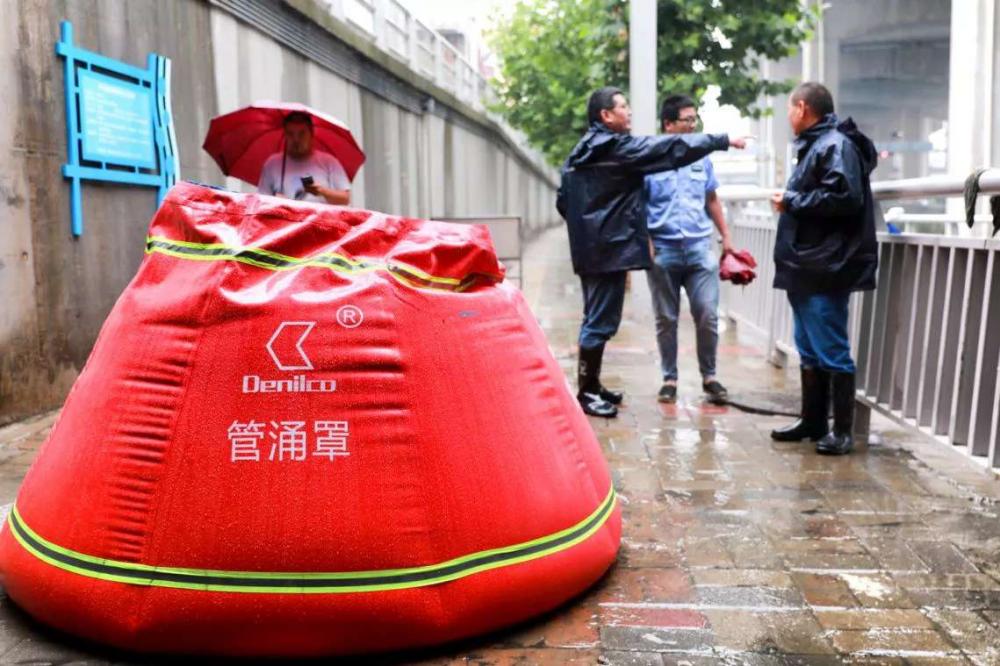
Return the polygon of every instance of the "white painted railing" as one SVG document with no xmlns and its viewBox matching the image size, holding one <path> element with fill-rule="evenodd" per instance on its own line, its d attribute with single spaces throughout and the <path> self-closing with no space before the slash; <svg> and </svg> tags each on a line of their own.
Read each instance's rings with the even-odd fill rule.
<svg viewBox="0 0 1000 666">
<path fill-rule="evenodd" d="M 858 367 L 858 400 L 861 405 L 961 448 L 972 458 L 994 468 L 1000 468 L 1000 392 L 998 388 L 1000 348 L 1000 241 L 985 236 L 975 237 L 935 234 L 879 234 L 879 262 L 878 289 L 852 298 L 850 328 L 852 344 Z M 795 355 L 790 312 L 785 294 L 771 288 L 776 220 L 767 203 L 771 190 L 743 190 L 729 196 L 723 193 L 735 246 L 749 249 L 759 261 L 758 280 L 748 287 L 723 286 L 723 309 L 729 317 L 767 337 L 770 360 L 781 365 Z M 961 195 L 965 179 L 935 178 L 873 183 L 873 192 L 879 201 Z M 979 179 L 983 195 L 1000 193 L 1000 169 L 991 169 Z"/>
<path fill-rule="evenodd" d="M 464 102 L 479 110 L 485 110 L 491 100 L 492 90 L 479 68 L 442 36 L 424 22 L 420 21 L 405 4 L 396 0 L 324 0 L 332 15 L 368 37 L 380 48 L 408 65 L 421 75 L 454 94 Z"/>
<path fill-rule="evenodd" d="M 556 174 L 537 150 L 531 147 L 524 134 L 512 128 L 498 115 L 490 111 L 490 107 L 496 100 L 495 91 L 476 65 L 471 62 L 443 36 L 417 17 L 404 3 L 397 0 L 322 0 L 332 16 L 371 40 L 375 46 L 407 65 L 415 73 L 451 93 L 461 101 L 490 117 L 510 141 L 519 148 L 524 156 L 554 179 Z"/>
</svg>

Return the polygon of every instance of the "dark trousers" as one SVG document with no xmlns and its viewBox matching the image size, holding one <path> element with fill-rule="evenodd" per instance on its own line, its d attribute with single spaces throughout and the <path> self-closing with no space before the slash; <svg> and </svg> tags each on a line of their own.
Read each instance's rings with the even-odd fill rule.
<svg viewBox="0 0 1000 666">
<path fill-rule="evenodd" d="M 586 275 L 580 275 L 584 304 L 584 314 L 579 337 L 579 347 L 584 348 L 594 348 L 607 342 L 617 331 L 621 321 L 624 301 L 626 278 L 627 273 L 623 271 L 616 272 Z"/>
</svg>

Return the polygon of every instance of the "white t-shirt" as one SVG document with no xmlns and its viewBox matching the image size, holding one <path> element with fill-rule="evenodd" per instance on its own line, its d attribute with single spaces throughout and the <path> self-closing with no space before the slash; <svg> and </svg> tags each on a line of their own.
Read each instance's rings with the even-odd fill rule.
<svg viewBox="0 0 1000 666">
<path fill-rule="evenodd" d="M 258 193 L 270 195 L 280 194 L 298 200 L 326 203 L 323 197 L 310 194 L 303 189 L 301 177 L 312 176 L 316 184 L 338 190 L 350 190 L 350 182 L 340 162 L 330 154 L 314 150 L 308 158 L 301 160 L 287 156 L 284 168 L 284 180 L 282 184 L 282 167 L 283 153 L 277 153 L 269 157 L 263 165 L 258 186 Z"/>
</svg>

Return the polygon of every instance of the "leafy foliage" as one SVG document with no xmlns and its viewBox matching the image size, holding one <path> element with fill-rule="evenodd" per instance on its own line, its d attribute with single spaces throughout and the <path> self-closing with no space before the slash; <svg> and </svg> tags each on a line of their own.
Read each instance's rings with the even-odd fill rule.
<svg viewBox="0 0 1000 666">
<path fill-rule="evenodd" d="M 628 0 L 519 0 L 508 16 L 494 24 L 490 41 L 500 60 L 500 70 L 494 82 L 499 100 L 494 108 L 523 133 L 555 164 L 562 162 L 586 127 L 586 100 L 594 89 L 609 84 L 628 89 Z M 699 99 L 712 84 L 720 87 L 719 104 L 732 104 L 750 117 L 762 113 L 755 103 L 763 96 L 789 91 L 792 82 L 767 80 L 759 74 L 763 60 L 777 60 L 792 54 L 808 36 L 817 16 L 812 8 L 804 8 L 800 0 L 658 0 L 657 7 L 658 98 L 671 93 L 685 93 Z"/>
</svg>

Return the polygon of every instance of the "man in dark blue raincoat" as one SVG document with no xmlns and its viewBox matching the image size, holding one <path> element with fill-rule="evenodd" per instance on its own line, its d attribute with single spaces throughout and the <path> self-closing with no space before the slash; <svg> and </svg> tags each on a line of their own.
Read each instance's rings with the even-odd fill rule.
<svg viewBox="0 0 1000 666">
<path fill-rule="evenodd" d="M 556 207 L 567 223 L 574 271 L 580 276 L 584 299 L 584 315 L 579 338 L 578 399 L 585 413 L 598 416 L 614 417 L 623 398 L 621 393 L 608 390 L 600 384 L 600 375 L 604 346 L 617 331 L 621 319 L 627 271 L 649 269 L 651 261 L 643 188 L 644 175 L 689 165 L 713 151 L 746 146 L 743 139 L 730 140 L 726 134 L 692 134 L 636 137 L 631 135 L 631 113 L 626 99 L 619 89 L 607 87 L 593 92 L 588 103 L 588 130 L 573 150 L 562 168 Z"/>
<path fill-rule="evenodd" d="M 877 152 L 871 140 L 860 132 L 851 118 L 841 121 L 834 112 L 833 97 L 822 84 L 808 82 L 798 85 L 789 98 L 788 119 L 797 138 L 794 145 L 798 161 L 783 193 L 772 196 L 772 207 L 780 213 L 774 255 L 776 266 L 774 287 L 786 291 L 793 311 L 795 342 L 801 360 L 802 406 L 800 419 L 791 426 L 772 431 L 772 438 L 781 441 L 817 440 L 817 452 L 838 455 L 851 451 L 855 395 L 855 369 L 848 336 L 848 306 L 851 292 L 876 288 L 877 253 L 874 204 L 869 177 L 877 162 Z M 828 407 L 832 387 L 834 428 L 829 432 Z"/>
</svg>

